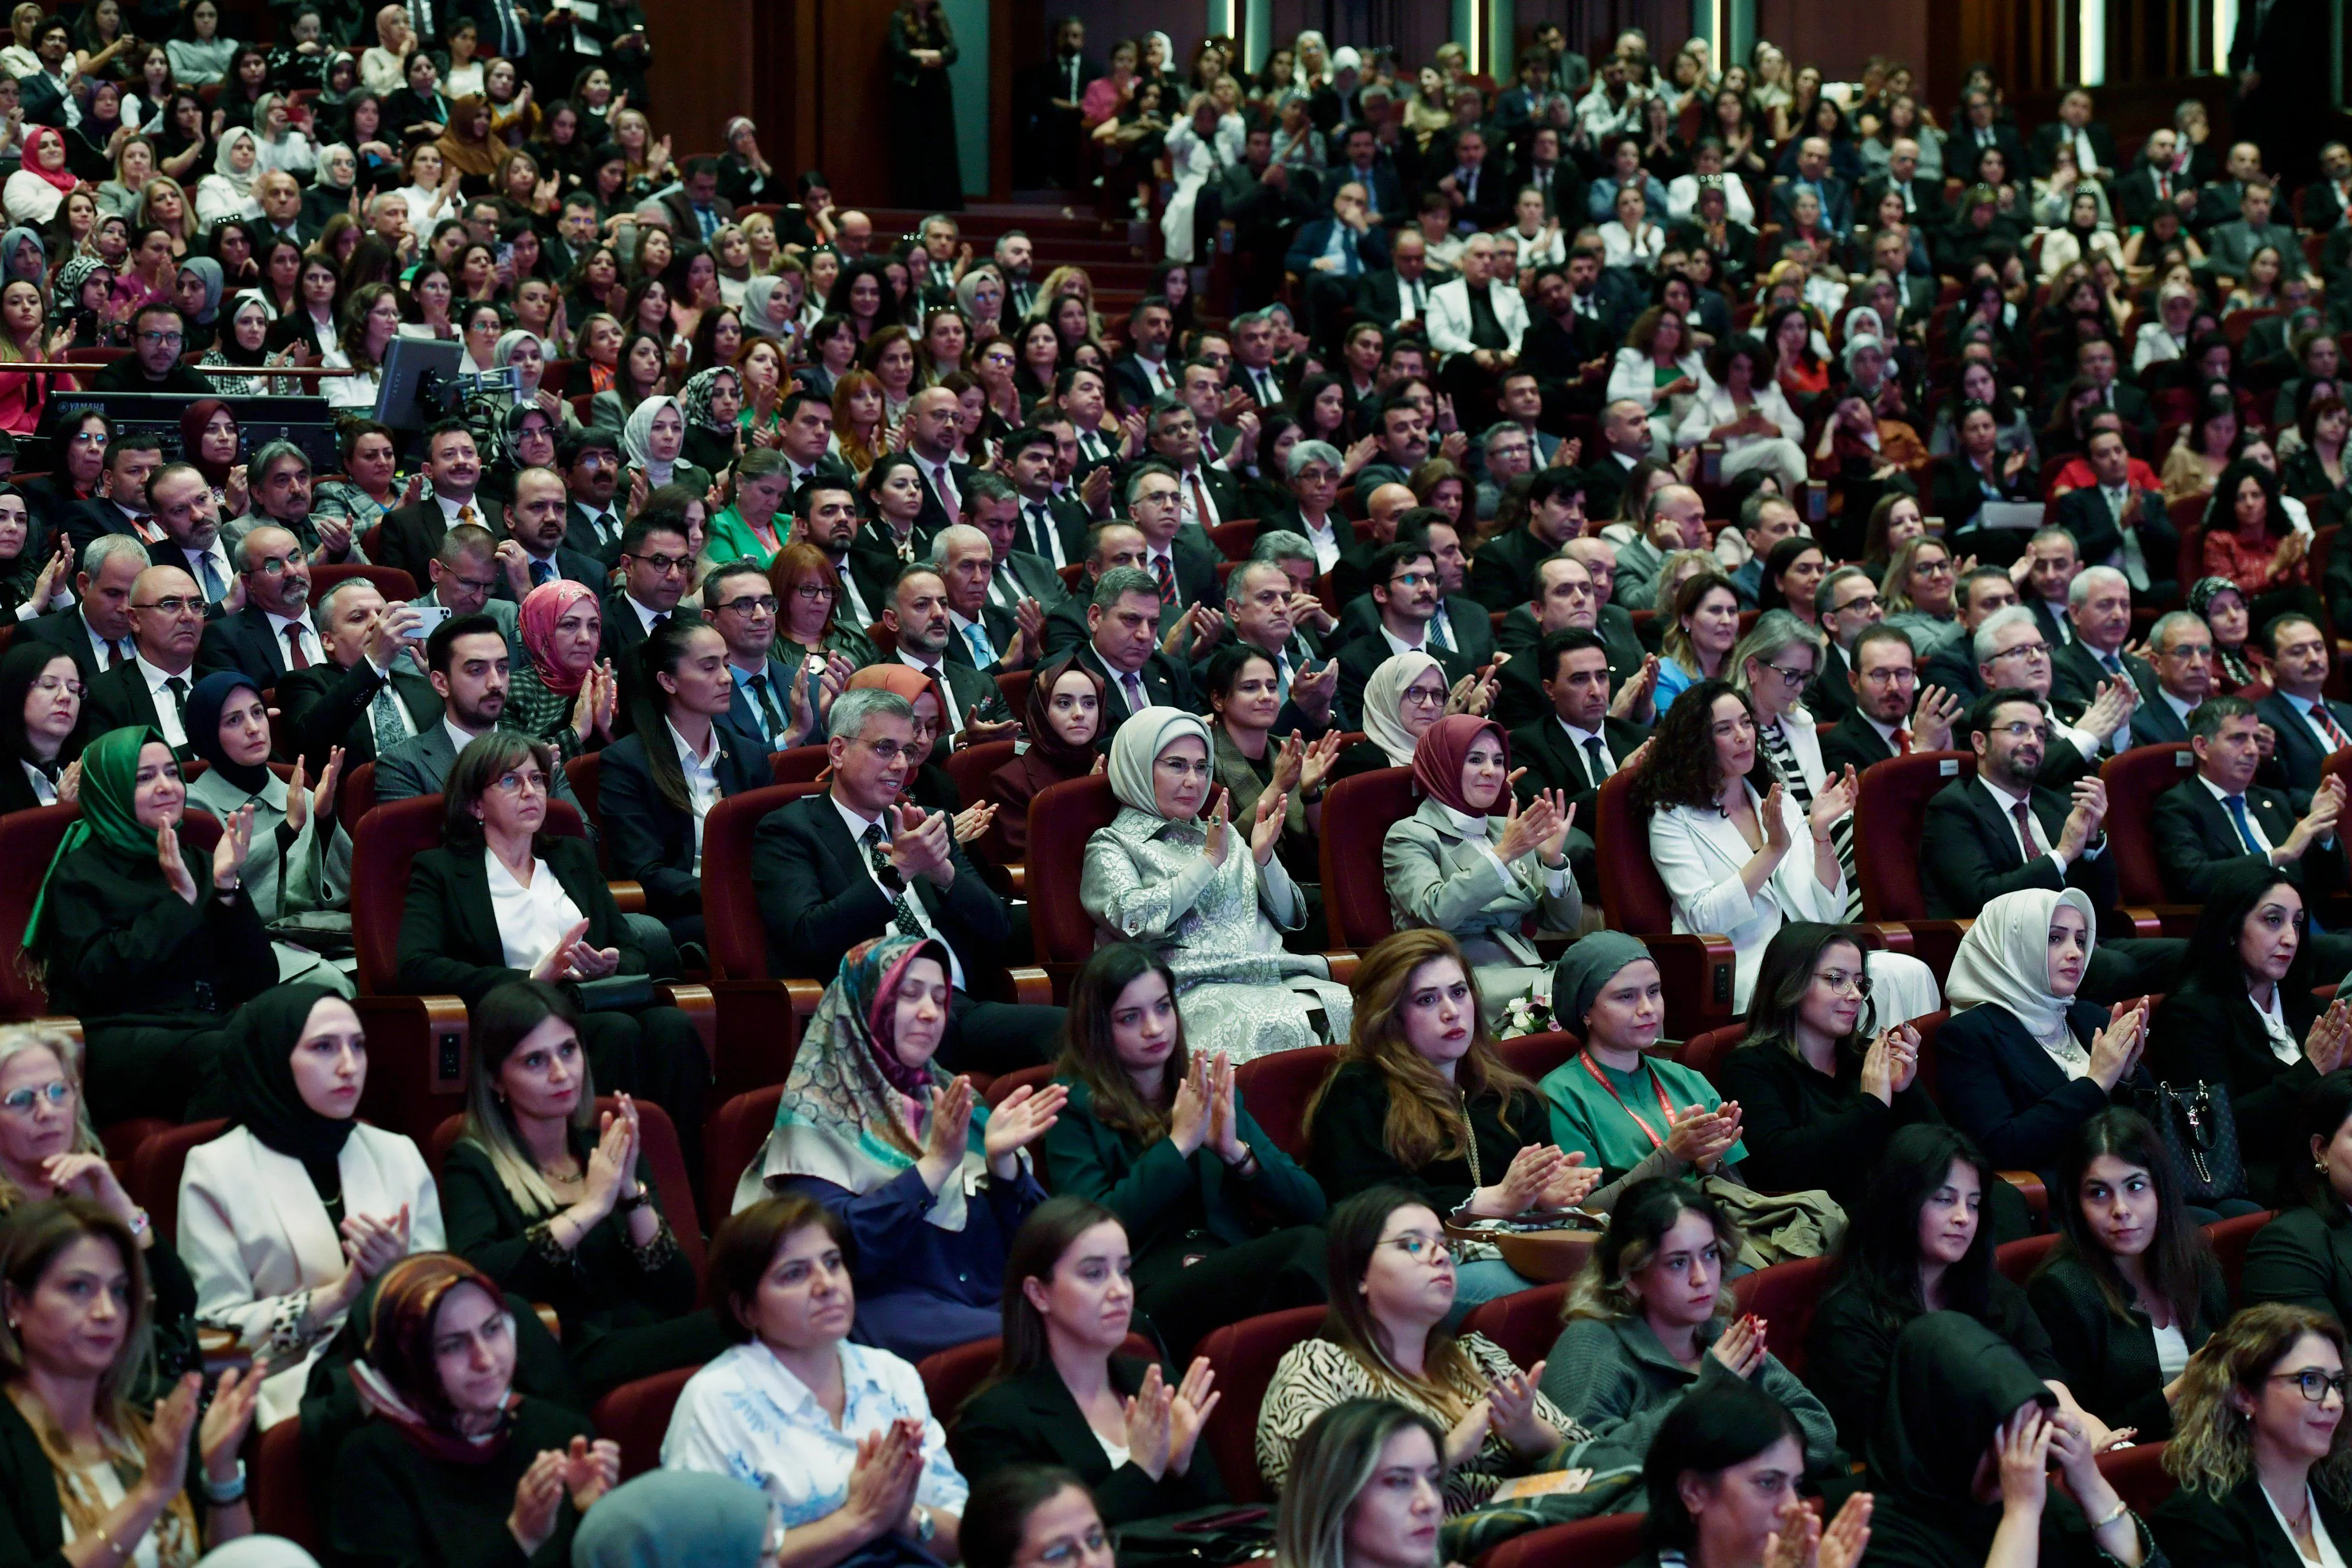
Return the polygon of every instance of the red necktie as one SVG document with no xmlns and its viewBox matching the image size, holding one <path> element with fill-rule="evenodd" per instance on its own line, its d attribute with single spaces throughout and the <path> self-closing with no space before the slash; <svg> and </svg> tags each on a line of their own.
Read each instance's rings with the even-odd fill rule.
<svg viewBox="0 0 2352 1568">
<path fill-rule="evenodd" d="M 1211 515 L 1197 469 L 1187 480 L 1193 499 L 1194 521 L 1204 528 L 1211 525 Z"/>
<path fill-rule="evenodd" d="M 1907 756 L 1912 753 L 1913 747 L 1911 732 L 1905 727 L 1898 727 L 1894 736 L 1897 756 Z"/>
<path fill-rule="evenodd" d="M 2324 703 L 2315 702 L 2311 705 L 2310 713 L 2329 737 L 2335 748 L 2340 750 L 2352 746 L 2352 736 L 2347 736 L 2327 710 Z"/>
<path fill-rule="evenodd" d="M 298 623 L 289 623 L 282 631 L 289 646 L 289 668 L 292 670 L 307 669 L 311 665 L 301 639 L 301 626 Z"/>
<path fill-rule="evenodd" d="M 1171 559 L 1163 554 L 1153 558 L 1152 566 L 1162 605 L 1172 608 L 1178 601 Z"/>
<path fill-rule="evenodd" d="M 2031 860 L 2040 852 L 2036 845 L 2030 811 L 2026 801 L 2017 801 L 2011 806 L 2011 815 L 2015 821 L 2026 860 Z"/>
</svg>

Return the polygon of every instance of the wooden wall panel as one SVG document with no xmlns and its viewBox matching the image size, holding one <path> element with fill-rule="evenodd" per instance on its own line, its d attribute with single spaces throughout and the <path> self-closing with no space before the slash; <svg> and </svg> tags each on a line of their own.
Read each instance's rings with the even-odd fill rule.
<svg viewBox="0 0 2352 1568">
<path fill-rule="evenodd" d="M 1848 0 L 1756 0 L 1755 37 L 1778 45 L 1793 62 L 1818 64 L 1830 80 L 1858 80 L 1866 58 L 1877 54 L 1911 64 L 1916 73 L 1930 69 L 1928 37 L 1929 0 L 1873 0 L 1867 8 L 1868 26 L 1858 26 L 1858 8 Z"/>
</svg>

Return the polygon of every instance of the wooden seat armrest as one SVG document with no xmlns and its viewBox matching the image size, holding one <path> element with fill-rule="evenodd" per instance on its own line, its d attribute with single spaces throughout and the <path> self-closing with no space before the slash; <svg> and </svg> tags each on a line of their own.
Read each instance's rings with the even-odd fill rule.
<svg viewBox="0 0 2352 1568">
<path fill-rule="evenodd" d="M 2048 1214 L 2048 1196 L 2045 1186 L 2039 1175 L 2032 1171 L 2004 1170 L 1998 1173 L 2000 1177 L 2017 1189 L 2024 1198 L 2032 1213 L 2038 1218 Z"/>
<path fill-rule="evenodd" d="M 719 1021 L 715 993 L 709 984 L 660 984 L 655 987 L 656 995 L 665 1003 L 685 1012 L 701 1039 L 707 1060 L 715 1062 L 719 1052 Z"/>
<path fill-rule="evenodd" d="M 1659 967 L 1667 1002 L 1667 1033 L 1685 1040 L 1735 1020 L 1736 949 L 1727 936 L 1711 934 L 1654 934 L 1642 938 Z"/>
<path fill-rule="evenodd" d="M 646 909 L 646 895 L 642 883 L 632 880 L 608 881 L 608 888 L 619 910 L 625 914 L 645 914 Z"/>
<path fill-rule="evenodd" d="M 1360 961 L 1360 956 L 1350 950 L 1328 951 L 1324 956 L 1328 966 L 1332 981 L 1336 983 L 1346 984 L 1351 980 Z"/>
</svg>

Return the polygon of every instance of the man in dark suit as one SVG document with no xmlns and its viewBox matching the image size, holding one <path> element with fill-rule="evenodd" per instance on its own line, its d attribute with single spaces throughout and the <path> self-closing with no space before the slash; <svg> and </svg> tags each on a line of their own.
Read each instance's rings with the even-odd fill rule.
<svg viewBox="0 0 2352 1568">
<path fill-rule="evenodd" d="M 290 173 L 275 169 L 259 175 L 253 183 L 253 195 L 263 210 L 252 239 L 257 254 L 281 237 L 306 247 L 318 237 L 319 228 L 304 221 L 302 188 Z"/>
<path fill-rule="evenodd" d="M 992 969 L 1013 928 L 1007 910 L 955 843 L 950 818 L 904 803 L 915 727 L 906 700 L 889 692 L 856 691 L 837 697 L 829 720 L 831 779 L 827 790 L 787 803 L 763 819 L 755 833 L 751 869 L 769 940 L 769 969 L 778 977 L 832 977 L 848 949 L 870 938 L 910 929 L 939 939 L 951 954 L 950 1015 L 940 1059 L 955 1069 L 1003 1072 L 1046 1061 L 1062 1024 L 1063 1009 L 982 1002 L 970 994 L 975 969 Z"/>
<path fill-rule="evenodd" d="M 2352 209 L 2352 149 L 2341 141 L 2329 141 L 2319 149 L 2320 177 L 2304 188 L 2302 195 L 2301 226 L 2324 235 L 2336 227 Z"/>
<path fill-rule="evenodd" d="M 1965 726 L 1976 771 L 1940 790 L 1927 805 L 1918 861 L 1927 913 L 1933 918 L 1969 918 L 2000 894 L 2034 888 L 2082 890 L 2110 930 L 2119 925 L 2105 913 L 2116 904 L 2116 874 L 2104 838 L 2106 790 L 2095 774 L 2075 777 L 2069 794 L 2053 786 L 2043 763 L 2053 745 L 2040 700 L 2028 689 L 1999 686 L 1971 706 Z M 2082 990 L 2092 999 L 2113 1000 L 2136 993 L 2141 980 L 2185 958 L 2186 943 L 2176 940 L 2109 939 L 2103 936 L 2095 948 Z"/>
<path fill-rule="evenodd" d="M 1169 345 L 1173 334 L 1173 317 L 1166 298 L 1158 295 L 1144 296 L 1130 311 L 1127 332 L 1129 350 L 1111 361 L 1110 378 L 1123 405 L 1130 408 L 1146 407 L 1160 393 L 1176 390 L 1175 366 L 1169 361 Z"/>
<path fill-rule="evenodd" d="M 1813 190 L 1820 201 L 1822 224 L 1831 233 L 1843 233 L 1853 226 L 1853 189 L 1847 181 L 1831 171 L 1832 150 L 1827 139 L 1808 135 L 1800 143 L 1794 176 L 1773 185 L 1771 202 L 1773 220 L 1787 227 L 1794 224 L 1793 199 L 1801 190 Z"/>
<path fill-rule="evenodd" d="M 1068 597 L 1057 573 L 1037 557 L 1013 549 L 1018 536 L 1018 499 L 1008 484 L 992 472 L 975 475 L 966 493 L 966 521 L 942 531 L 932 542 L 931 556 L 947 587 L 950 630 L 946 658 L 989 674 L 1034 666 L 1042 652 L 1045 612 Z"/>
<path fill-rule="evenodd" d="M 1101 734 L 1107 737 L 1139 706 L 1168 706 L 1202 713 L 1207 711 L 1183 664 L 1160 650 L 1161 599 L 1148 572 L 1118 566 L 1100 573 L 1087 608 L 1087 639 L 1078 646 L 1076 658 L 1106 681 Z"/>
<path fill-rule="evenodd" d="M 1300 730 L 1312 738 L 1331 727 L 1337 687 L 1337 664 L 1324 654 L 1316 632 L 1297 619 L 1297 597 L 1290 571 L 1283 559 L 1260 555 L 1236 566 L 1227 580 L 1226 615 L 1233 638 L 1262 653 L 1275 666 L 1280 706 L 1272 729 L 1276 736 Z M 1206 658 L 1195 660 L 1192 671 L 1195 690 L 1206 690 Z M 1210 643 L 1209 653 L 1224 643 Z"/>
<path fill-rule="evenodd" d="M 417 583 L 428 580 L 428 564 L 437 552 L 443 532 L 455 522 L 477 523 L 501 536 L 506 532 L 503 510 L 495 500 L 477 495 L 482 466 L 470 429 L 462 420 L 447 420 L 430 427 L 424 435 L 426 456 L 421 476 L 430 492 L 391 511 L 384 517 L 376 563 L 405 570 Z"/>
<path fill-rule="evenodd" d="M 128 433 L 108 444 L 96 495 L 65 512 L 63 525 L 72 548 L 79 555 L 95 539 L 109 535 L 127 536 L 145 545 L 163 537 L 146 498 L 146 483 L 163 465 L 161 444 L 153 435 Z"/>
<path fill-rule="evenodd" d="M 2238 200 L 2236 219 L 2213 225 L 2205 237 L 2207 255 L 2202 267 L 2210 276 L 2242 280 L 2256 252 L 2266 246 L 2278 248 L 2283 256 L 2293 257 L 2301 244 L 2291 226 L 2273 220 L 2277 198 L 2275 188 L 2265 178 L 2247 181 Z"/>
<path fill-rule="evenodd" d="M 184 319 L 176 306 L 158 300 L 140 307 L 132 320 L 132 353 L 104 367 L 89 383 L 90 391 L 208 395 L 215 390 L 208 380 L 180 361 L 185 329 Z"/>
<path fill-rule="evenodd" d="M 565 529 L 560 541 L 570 550 L 610 568 L 617 559 L 625 519 L 614 499 L 623 468 L 619 433 L 606 427 L 567 430 L 558 444 L 557 459 L 569 497 L 563 511 Z"/>
<path fill-rule="evenodd" d="M 1522 803 L 1539 791 L 1561 791 L 1574 809 L 1576 818 L 1565 847 L 1582 895 L 1598 898 L 1596 848 L 1591 835 L 1598 789 L 1647 741 L 1647 728 L 1612 711 L 1608 649 L 1592 632 L 1572 627 L 1547 633 L 1538 653 L 1512 661 L 1507 671 L 1525 664 L 1537 672 L 1547 711 L 1509 733 L 1513 762 L 1527 770 L 1517 785 Z"/>
<path fill-rule="evenodd" d="M 1586 476 L 1582 470 L 1549 465 L 1535 473 L 1529 479 L 1523 526 L 1488 540 L 1472 558 L 1468 582 L 1469 595 L 1489 610 L 1506 610 L 1535 600 L 1538 565 L 1582 533 L 1586 518 Z"/>
<path fill-rule="evenodd" d="M 2088 705 L 2105 684 L 2116 679 L 2128 679 L 2141 703 L 2155 701 L 2158 687 L 2155 674 L 2146 661 L 2123 650 L 2131 630 L 2131 593 L 2129 580 L 2114 568 L 2086 567 L 2074 575 L 2067 591 L 2067 622 L 2074 636 L 2053 656 L 2053 700 L 2062 716 L 2070 719 Z M 2118 739 L 2116 749 L 2129 743 Z"/>
<path fill-rule="evenodd" d="M 1360 728 L 1361 702 L 1366 683 L 1381 664 L 1403 651 L 1418 650 L 1431 654 L 1444 670 L 1449 686 L 1477 668 L 1464 653 L 1433 644 L 1427 632 L 1440 598 L 1438 571 L 1428 544 L 1400 541 L 1383 548 L 1372 559 L 1370 597 L 1380 622 L 1371 632 L 1340 647 L 1339 698 L 1344 723 Z"/>
<path fill-rule="evenodd" d="M 2344 860 L 2335 834 L 2346 794 L 2341 781 L 2328 777 L 2311 796 L 2284 792 L 2255 782 L 2260 764 L 2259 718 L 2252 706 L 2237 697 L 2214 697 L 2201 706 L 2189 723 L 2189 744 L 2197 758 L 2196 773 L 2158 796 L 2148 821 L 2165 892 L 2175 902 L 2202 903 L 2212 895 L 2215 873 L 2227 865 L 2248 863 L 2274 865 L 2300 892 L 2307 908 L 2345 883 Z M 2317 972 L 2341 974 L 2352 959 L 2352 936 L 2315 933 L 2311 937 Z"/>
<path fill-rule="evenodd" d="M 2114 342 L 2103 337 L 2084 340 L 2075 345 L 2076 379 L 2099 390 L 2101 407 L 2114 410 L 2125 422 L 2138 431 L 2144 440 L 2154 435 L 2153 404 L 2145 391 L 2117 379 L 2122 360 Z M 2053 390 L 2053 400 L 2067 395 L 2063 384 Z"/>
<path fill-rule="evenodd" d="M 1437 607 L 1428 624 L 1427 640 L 1432 652 L 1445 648 L 1460 654 L 1475 668 L 1490 663 L 1496 645 L 1491 616 L 1486 606 L 1463 592 L 1467 565 L 1454 525 L 1437 508 L 1417 507 L 1401 516 L 1392 542 L 1426 548 L 1435 563 L 1439 579 Z M 1382 611 L 1370 591 L 1370 572 L 1381 553 L 1376 549 L 1366 562 L 1367 591 L 1344 604 L 1330 638 L 1333 647 L 1341 647 L 1362 637 L 1377 637 L 1383 622 Z"/>
<path fill-rule="evenodd" d="M 66 67 L 73 53 L 71 26 L 60 17 L 46 18 L 51 25 L 37 27 L 33 50 L 44 69 L 19 78 L 20 105 L 25 124 L 67 129 L 66 97 L 78 85 Z"/>
<path fill-rule="evenodd" d="M 289 721 L 296 753 L 317 761 L 341 745 L 346 770 L 377 759 L 383 751 L 439 723 L 443 702 L 429 678 L 401 654 L 415 639 L 421 617 L 411 604 L 388 605 L 372 583 L 362 578 L 338 583 L 320 598 L 313 612 L 314 625 L 330 657 L 325 664 L 289 672 L 278 683 L 275 702 Z"/>
<path fill-rule="evenodd" d="M 904 567 L 895 583 L 881 624 L 894 634 L 896 650 L 892 660 L 940 681 L 951 711 L 940 716 L 940 752 L 1010 737 L 1015 724 L 994 678 L 971 663 L 969 648 L 961 661 L 951 656 L 955 643 L 947 589 L 940 568 L 927 561 Z"/>
<path fill-rule="evenodd" d="M 1429 264 L 1425 238 L 1416 230 L 1408 228 L 1398 231 L 1390 244 L 1390 266 L 1366 273 L 1358 288 L 1359 309 L 1385 329 L 1419 332 L 1425 319 L 1429 296 L 1448 274 Z"/>
<path fill-rule="evenodd" d="M 270 525 L 253 528 L 238 540 L 233 553 L 246 591 L 243 609 L 210 622 L 204 631 L 198 659 L 210 667 L 238 669 L 255 680 L 262 691 L 272 690 L 288 670 L 327 662 L 323 645 L 307 617 L 310 587 L 310 567 L 299 539 L 288 530 Z"/>
<path fill-rule="evenodd" d="M 2002 152 L 2012 180 L 2022 178 L 2029 172 L 2026 148 L 2011 123 L 1997 119 L 1990 94 L 1974 89 L 1963 97 L 1961 120 L 1948 136 L 1945 153 L 1947 169 L 1968 180 L 1976 168 L 1981 148 L 1991 146 Z"/>
<path fill-rule="evenodd" d="M 2161 491 L 2134 489 L 2129 476 L 2133 458 L 2120 433 L 2104 428 L 2093 431 L 2086 452 L 2096 483 L 2067 492 L 2057 500 L 2056 521 L 2073 535 L 2084 564 L 2107 566 L 2130 572 L 2131 558 L 2126 548 L 2127 532 L 2137 547 L 2141 581 L 2132 584 L 2135 601 L 2145 605 L 2167 605 L 2176 599 L 2179 541 Z"/>
<path fill-rule="evenodd" d="M 1943 223 L 1947 217 L 1941 180 L 1931 181 L 1918 176 L 1918 146 L 1911 137 L 1899 137 L 1893 142 L 1886 172 L 1869 177 L 1861 186 L 1861 212 L 1874 223 L 1879 202 L 1890 190 L 1898 192 L 1905 200 L 1906 222 L 1915 226 L 1923 225 L 1931 230 Z"/>
<path fill-rule="evenodd" d="M 685 160 L 681 184 L 658 200 L 671 215 L 677 236 L 684 241 L 708 246 L 719 230 L 734 221 L 734 204 L 718 193 L 719 166 L 716 157 L 698 156 Z"/>
<path fill-rule="evenodd" d="M 675 612 L 692 579 L 693 557 L 688 543 L 687 518 L 673 511 L 649 507 L 632 521 L 624 535 L 619 558 L 625 572 L 623 584 L 604 596 L 600 657 L 624 668 L 650 631 Z"/>
<path fill-rule="evenodd" d="M 1189 405 L 1171 396 L 1154 404 L 1147 416 L 1146 444 L 1151 456 L 1157 460 L 1128 470 L 1121 486 L 1129 494 L 1130 510 L 1138 478 L 1149 468 L 1163 466 L 1173 486 L 1174 511 L 1169 529 L 1183 528 L 1187 539 L 1211 551 L 1212 565 L 1217 557 L 1203 529 L 1245 517 L 1240 487 L 1229 473 L 1213 465 L 1198 417 Z"/>
<path fill-rule="evenodd" d="M 1016 493 L 1018 534 L 1014 550 L 1054 569 L 1083 561 L 1086 535 L 1093 520 L 1085 503 L 1074 493 L 1064 496 L 1055 488 L 1059 440 L 1055 429 L 1040 423 L 1013 432 L 1003 442 L 1000 459 Z"/>
<path fill-rule="evenodd" d="M 748 560 L 717 566 L 704 580 L 702 617 L 721 635 L 736 692 L 726 720 L 735 728 L 759 743 L 765 753 L 803 742 L 793 708 L 804 662 L 797 653 L 790 665 L 773 654 L 781 612 L 764 570 Z"/>
<path fill-rule="evenodd" d="M 2114 140 L 2106 126 L 2092 120 L 2093 105 L 2089 92 L 2078 86 L 2068 89 L 2061 99 L 2056 118 L 2037 127 L 2032 145 L 2032 173 L 2047 178 L 2053 171 L 2058 151 L 2063 144 L 2073 152 L 2078 172 L 2084 177 L 2113 178 L 2117 168 Z"/>
<path fill-rule="evenodd" d="M 1327 189 L 1336 181 L 1361 185 L 1369 203 L 1367 217 L 1384 233 L 1386 222 L 1405 216 L 1405 197 L 1396 163 L 1380 145 L 1378 131 L 1368 123 L 1349 124 L 1341 135 L 1337 159 L 1324 175 Z"/>
<path fill-rule="evenodd" d="M 1854 642 L 1849 680 L 1855 709 L 1819 736 L 1823 765 L 1832 775 L 1850 766 L 1862 770 L 1875 762 L 1913 752 L 1948 749 L 1953 742 L 1953 725 L 1965 712 L 1958 696 L 1918 686 L 1915 648 L 1905 631 L 1881 623 L 1867 627 Z"/>
<path fill-rule="evenodd" d="M 1840 724 L 1855 710 L 1855 694 L 1850 676 L 1854 643 L 1865 631 L 1885 619 L 1876 583 L 1864 568 L 1844 565 L 1829 573 L 1816 591 L 1816 612 L 1825 645 L 1823 663 L 1807 689 L 1803 703 L 1818 723 L 1828 727 Z M 1964 693 L 1957 695 L 1963 705 L 1973 698 Z M 1920 679 L 1928 685 L 1936 683 L 1923 672 Z"/>
<path fill-rule="evenodd" d="M 2145 227 L 2156 211 L 2168 205 L 2176 208 L 2186 224 L 2197 212 L 2196 183 L 2178 168 L 2178 133 L 2169 126 L 2160 126 L 2150 132 L 2133 165 L 2113 186 L 2117 219 L 2134 228 Z"/>
<path fill-rule="evenodd" d="M 957 394 L 942 387 L 931 387 L 916 393 L 908 402 L 907 450 L 916 461 L 924 487 L 923 507 L 914 522 L 913 538 L 919 551 L 940 529 L 962 515 L 961 489 L 974 470 L 953 457 L 958 413 Z"/>
<path fill-rule="evenodd" d="M 2256 706 L 2257 715 L 2274 736 L 2274 747 L 2265 765 L 2268 783 L 2306 794 L 2316 790 L 2330 756 L 2352 746 L 2352 706 L 2326 697 L 2324 688 L 2331 666 L 2327 635 L 2308 616 L 2289 612 L 2269 622 L 2263 635 L 2271 653 L 2270 683 L 2274 690 Z"/>
<path fill-rule="evenodd" d="M 504 558 L 492 557 L 503 570 L 496 573 L 495 598 L 518 603 L 537 585 L 559 580 L 581 582 L 603 594 L 610 574 L 608 563 L 571 548 L 565 541 L 572 536 L 562 479 L 551 469 L 522 469 L 515 477 L 512 502 L 503 519 L 509 538 L 520 548 Z M 495 541 L 486 548 L 493 552 L 499 547 Z M 614 546 L 617 559 L 618 537 Z"/>
<path fill-rule="evenodd" d="M 1371 219 L 1370 200 L 1363 184 L 1343 178 L 1331 194 L 1332 216 L 1317 219 L 1301 225 L 1285 259 L 1285 268 L 1303 280 L 1307 332 L 1320 341 L 1369 275 L 1389 265 L 1390 248 L 1387 231 Z"/>
<path fill-rule="evenodd" d="M 1500 160 L 1489 161 L 1489 149 L 1485 131 L 1470 125 L 1454 132 L 1452 146 L 1452 166 L 1436 172 L 1433 188 L 1444 193 L 1454 209 L 1455 230 L 1466 234 L 1488 232 L 1508 222 L 1514 195 L 1509 172 Z"/>
<path fill-rule="evenodd" d="M 1078 106 L 1087 86 L 1104 73 L 1101 62 L 1085 54 L 1085 25 L 1081 18 L 1070 15 L 1055 22 L 1054 52 L 1048 58 L 1027 65 L 1015 73 L 1013 96 L 1016 170 L 1014 187 L 1033 190 L 1047 184 L 1063 189 L 1074 189 L 1084 135 Z"/>
<path fill-rule="evenodd" d="M 2158 618 L 2149 632 L 2150 663 L 2157 678 L 2154 697 L 2137 706 L 2130 726 L 2130 743 L 2134 746 L 2187 743 L 2189 739 L 2189 716 L 2216 691 L 2214 649 L 2211 632 L 2201 618 L 2187 611 L 2176 611 Z"/>
<path fill-rule="evenodd" d="M 2005 570 L 1996 567 L 1980 567 L 1966 574 L 1955 586 L 1954 597 L 1960 622 L 1960 635 L 1950 639 L 1926 662 L 1922 679 L 1972 703 L 1986 693 L 1973 644 L 1975 631 L 1996 611 L 2019 605 L 2017 587 Z"/>
<path fill-rule="evenodd" d="M 197 659 L 205 605 L 193 578 L 177 566 L 152 566 L 141 572 L 134 582 L 130 608 L 136 657 L 103 672 L 88 688 L 85 703 L 86 725 L 91 735 L 125 727 L 152 727 L 162 734 L 184 763 L 194 756 L 182 719 L 188 691 L 207 671 Z"/>
<path fill-rule="evenodd" d="M 131 608 L 136 579 L 150 564 L 145 547 L 133 538 L 112 536 L 93 542 L 81 555 L 82 567 L 75 581 L 77 601 L 73 607 L 17 623 L 16 638 L 46 643 L 73 658 L 86 688 L 91 686 L 105 669 L 131 661 L 136 653 Z"/>
<path fill-rule="evenodd" d="M 1123 485 L 1129 517 L 1145 538 L 1147 549 L 1140 567 L 1153 579 L 1164 605 L 1172 612 L 1184 612 L 1201 604 L 1214 609 L 1223 604 L 1223 587 L 1216 569 L 1222 554 L 1189 529 L 1180 533 L 1185 505 L 1176 469 L 1162 462 L 1145 462 L 1129 472 Z M 1189 410 L 1181 410 L 1184 425 L 1192 420 Z M 1155 420 L 1168 413 L 1158 410 Z"/>
</svg>

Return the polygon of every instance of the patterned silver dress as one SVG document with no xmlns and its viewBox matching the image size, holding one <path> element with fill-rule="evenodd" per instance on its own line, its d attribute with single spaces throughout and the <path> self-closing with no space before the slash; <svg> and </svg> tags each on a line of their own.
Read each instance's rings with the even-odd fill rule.
<svg viewBox="0 0 2352 1568">
<path fill-rule="evenodd" d="M 1081 902 L 1097 923 L 1098 943 L 1132 939 L 1158 949 L 1174 975 L 1189 1047 L 1195 1052 L 1226 1051 L 1235 1061 L 1345 1038 L 1352 1017 L 1349 989 L 1331 981 L 1323 958 L 1285 951 L 1281 933 L 1305 925 L 1307 901 L 1276 857 L 1261 868 L 1248 851 L 1244 824 L 1236 821 L 1223 867 L 1205 854 L 1206 831 L 1194 821 L 1176 821 L 1129 807 L 1087 841 L 1081 886 Z"/>
</svg>

